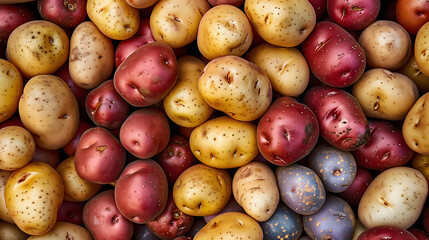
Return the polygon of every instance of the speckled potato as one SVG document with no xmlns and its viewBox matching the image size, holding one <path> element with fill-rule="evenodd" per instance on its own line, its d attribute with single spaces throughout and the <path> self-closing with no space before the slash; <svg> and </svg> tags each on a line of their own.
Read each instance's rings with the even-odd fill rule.
<svg viewBox="0 0 429 240">
<path fill-rule="evenodd" d="M 124 40 L 132 37 L 138 30 L 140 22 L 139 10 L 129 5 L 126 0 L 87 0 L 87 10 L 88 16 L 91 20 L 103 34 L 112 39 L 117 40 Z"/>
<path fill-rule="evenodd" d="M 36 236 L 31 236 L 26 240 L 56 240 L 61 239 L 72 240 L 76 239 L 83 240 L 91 240 L 93 239 L 91 235 L 88 230 L 83 227 L 82 226 L 71 223 L 65 222 L 57 222 L 53 228 L 48 232 L 42 235 Z"/>
<path fill-rule="evenodd" d="M 420 92 L 428 92 L 429 90 L 429 77 L 423 74 L 416 62 L 416 60 L 414 54 L 412 54 L 412 55 L 406 63 L 399 69 L 398 68 L 398 72 L 405 75 L 411 79 L 416 85 Z"/>
<path fill-rule="evenodd" d="M 5 170 L 12 171 L 22 167 L 31 161 L 35 152 L 36 148 L 35 140 L 29 131 L 22 127 L 18 126 L 8 126 L 6 127 L 0 128 L 0 169 Z"/>
<path fill-rule="evenodd" d="M 0 170 L 0 220 L 2 220 L 10 223 L 14 223 L 13 219 L 12 218 L 9 213 L 9 211 L 6 206 L 6 202 L 4 196 L 5 186 L 7 181 L 9 177 L 12 173 L 12 171 Z"/>
<path fill-rule="evenodd" d="M 15 65 L 8 61 L 4 59 L 0 59 L 0 123 L 5 121 L 11 117 L 15 113 L 18 108 L 19 99 L 22 93 L 23 87 L 23 80 L 21 74 Z"/>
<path fill-rule="evenodd" d="M 69 53 L 69 39 L 65 31 L 57 25 L 51 22 L 43 20 L 34 20 L 21 25 L 14 30 L 10 35 L 8 41 L 6 52 L 7 59 L 16 66 L 24 77 L 28 78 L 42 74 L 52 74 L 57 70 L 67 61 Z"/>
<path fill-rule="evenodd" d="M 245 122 L 236 120 L 228 116 L 223 116 L 206 121 L 193 130 L 189 139 L 189 142 L 191 150 L 198 160 L 209 166 L 223 169 L 240 167 L 248 163 L 254 159 L 259 152 L 257 144 L 256 133 L 256 126 L 251 122 Z"/>
<path fill-rule="evenodd" d="M 358 213 L 359 219 L 363 225 L 367 228 L 383 225 L 390 225 L 400 227 L 407 229 L 413 225 L 419 217 L 424 205 L 428 192 L 428 183 L 422 173 L 415 169 L 408 167 L 395 167 L 386 170 L 379 174 L 370 184 L 361 198 L 358 208 Z"/>
<path fill-rule="evenodd" d="M 113 71 L 114 65 L 114 49 L 112 41 L 101 32 L 93 22 L 87 21 L 81 23 L 75 28 L 71 37 L 70 44 L 69 71 L 73 82 L 80 87 L 86 89 L 90 89 L 94 88 L 109 78 Z"/>
<path fill-rule="evenodd" d="M 22 231 L 31 235 L 41 235 L 46 233 L 54 227 L 57 216 L 57 212 L 62 203 L 64 194 L 64 186 L 60 175 L 49 164 L 41 162 L 32 162 L 21 168 L 13 172 L 6 183 L 5 190 L 5 195 L 6 205 L 13 220 Z"/>
<path fill-rule="evenodd" d="M 401 25 L 395 22 L 387 20 L 379 20 L 374 22 L 363 30 L 358 41 L 365 53 L 368 66 L 374 68 L 384 68 L 394 72 L 407 62 L 412 52 L 412 42 L 409 34 Z"/>
<path fill-rule="evenodd" d="M 428 39 L 429 35 L 429 22 L 427 22 L 418 30 L 414 43 L 414 54 L 416 62 L 421 72 L 425 75 L 429 77 L 429 43 Z"/>
<path fill-rule="evenodd" d="M 227 212 L 217 216 L 211 220 L 194 236 L 194 240 L 206 240 L 229 239 L 263 240 L 263 232 L 258 222 L 249 216 L 243 213 L 235 212 Z"/>
<path fill-rule="evenodd" d="M 222 210 L 228 202 L 232 194 L 232 181 L 231 177 L 226 170 L 213 168 L 201 163 L 190 167 L 183 172 L 176 181 L 173 187 L 173 199 L 179 209 L 186 214 L 194 216 L 208 216 L 216 213 Z"/>
<path fill-rule="evenodd" d="M 0 239 L 15 240 L 24 240 L 28 238 L 30 236 L 29 235 L 25 233 L 15 224 L 7 222 L 1 221 L 0 222 Z"/>
<path fill-rule="evenodd" d="M 428 181 L 429 183 L 429 155 L 424 155 L 416 153 L 411 160 L 411 166 L 416 169 L 420 171 Z"/>
<path fill-rule="evenodd" d="M 279 190 L 277 186 L 277 181 L 274 173 L 268 165 L 260 162 L 252 162 L 239 168 L 234 175 L 232 184 L 233 188 L 233 195 L 239 205 L 242 206 L 246 213 L 259 222 L 263 222 L 269 219 L 275 212 L 279 202 Z"/>
<path fill-rule="evenodd" d="M 56 170 L 60 175 L 63 181 L 64 185 L 64 200 L 71 201 L 86 201 L 98 193 L 102 186 L 99 184 L 87 181 L 81 178 L 76 171 L 74 160 L 74 156 L 70 156 L 64 160 L 57 166 Z"/>
<path fill-rule="evenodd" d="M 164 110 L 169 118 L 171 120 L 179 126 L 188 127 L 195 127 L 203 123 L 210 117 L 214 110 L 211 106 L 207 104 L 201 96 L 198 90 L 198 79 L 206 64 L 195 56 L 187 55 L 178 59 L 177 63 L 178 69 L 178 75 L 176 83 L 166 96 L 164 97 L 163 102 Z"/>
<path fill-rule="evenodd" d="M 316 23 L 316 14 L 314 9 L 310 2 L 306 0 L 291 0 L 287 1 L 281 0 L 246 0 L 244 6 L 244 10 L 250 21 L 260 36 L 266 41 L 272 44 L 285 47 L 295 47 L 305 40 L 313 29 Z"/>
<path fill-rule="evenodd" d="M 233 118 L 242 121 L 252 121 L 257 119 L 267 110 L 271 103 L 272 97 L 272 87 L 269 79 L 263 69 L 256 65 L 240 57 L 231 55 L 212 59 L 206 66 L 200 76 L 198 84 L 198 89 L 201 95 L 206 102 L 215 109 L 222 111 Z"/>
<path fill-rule="evenodd" d="M 284 96 L 295 97 L 301 95 L 308 86 L 310 75 L 309 67 L 306 60 L 300 51 L 296 48 L 288 48 L 272 45 L 268 43 L 263 43 L 249 50 L 245 57 L 249 61 L 254 63 L 264 69 L 268 76 L 271 82 L 273 90 Z"/>
<path fill-rule="evenodd" d="M 429 129 L 429 113 L 426 108 L 429 104 L 429 93 L 426 93 L 420 97 L 414 104 L 407 114 L 403 123 L 402 130 L 406 144 L 414 151 L 421 154 L 429 155 L 429 143 L 428 139 Z"/>
<path fill-rule="evenodd" d="M 202 17 L 211 7 L 207 0 L 159 0 L 154 7 L 150 16 L 150 26 L 152 34 L 156 41 L 164 42 L 173 48 L 181 47 L 187 45 L 192 42 L 197 38 L 197 33 L 199 24 Z"/>
<path fill-rule="evenodd" d="M 200 22 L 198 30 L 197 41 L 198 48 L 201 54 L 206 58 L 210 60 L 222 56 L 230 55 L 241 56 L 248 50 L 253 40 L 252 26 L 244 12 L 235 6 L 227 4 L 222 4 L 212 8 L 205 13 Z"/>
</svg>

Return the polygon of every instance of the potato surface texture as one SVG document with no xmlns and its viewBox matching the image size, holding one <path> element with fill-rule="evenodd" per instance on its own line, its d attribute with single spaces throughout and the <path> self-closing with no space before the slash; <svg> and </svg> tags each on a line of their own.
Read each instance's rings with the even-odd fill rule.
<svg viewBox="0 0 429 240">
<path fill-rule="evenodd" d="M 15 65 L 8 61 L 0 58 L 0 123 L 5 121 L 11 117 L 15 112 L 17 110 L 18 106 L 19 99 L 22 93 L 23 87 L 23 80 L 21 74 Z"/>
</svg>

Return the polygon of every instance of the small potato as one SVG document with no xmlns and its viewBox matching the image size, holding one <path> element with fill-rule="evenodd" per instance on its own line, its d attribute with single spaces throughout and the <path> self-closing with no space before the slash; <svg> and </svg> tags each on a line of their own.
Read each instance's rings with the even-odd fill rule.
<svg viewBox="0 0 429 240">
<path fill-rule="evenodd" d="M 429 33 L 429 22 L 426 22 L 418 31 L 415 39 L 414 46 L 414 54 L 416 62 L 421 72 L 425 75 L 429 77 L 429 43 L 428 39 Z"/>
<path fill-rule="evenodd" d="M 71 240 L 75 239 L 84 240 L 91 240 L 93 239 L 91 235 L 88 230 L 83 227 L 82 226 L 71 223 L 65 222 L 57 222 L 53 228 L 52 229 L 52 230 L 42 235 L 29 237 L 27 240 L 55 240 L 62 239 Z"/>
<path fill-rule="evenodd" d="M 206 66 L 200 76 L 198 84 L 198 89 L 201 95 L 206 102 L 215 109 L 222 111 L 236 120 L 245 121 L 253 121 L 260 117 L 270 106 L 272 98 L 272 87 L 269 79 L 265 72 L 257 65 L 237 56 L 230 55 L 211 60 Z"/>
<path fill-rule="evenodd" d="M 193 130 L 189 139 L 190 148 L 198 160 L 207 165 L 212 167 L 225 169 L 226 168 L 234 168 L 243 166 L 253 160 L 259 152 L 257 144 L 256 133 L 256 126 L 250 122 L 244 122 L 236 120 L 228 116 L 222 116 L 211 120 L 210 120 L 200 125 Z"/>
<path fill-rule="evenodd" d="M 9 177 L 12 173 L 12 171 L 0 170 L 0 220 L 2 220 L 10 223 L 14 223 L 13 219 L 12 218 L 9 213 L 9 210 L 7 209 L 5 200 L 4 195 L 5 186 L 7 181 Z"/>
<path fill-rule="evenodd" d="M 202 17 L 211 7 L 207 0 L 159 0 L 154 7 L 151 13 L 150 20 L 150 26 L 152 34 L 156 41 L 163 42 L 173 48 L 181 47 L 187 45 L 192 42 L 197 38 L 197 33 L 199 24 Z"/>
<path fill-rule="evenodd" d="M 399 69 L 398 68 L 398 72 L 405 75 L 411 79 L 416 85 L 420 92 L 428 92 L 429 90 L 429 77 L 425 75 L 424 75 L 417 64 L 414 54 L 412 54 L 412 55 L 406 63 Z"/>
<path fill-rule="evenodd" d="M 178 69 L 178 75 L 176 83 L 163 100 L 164 109 L 170 120 L 180 126 L 187 127 L 195 127 L 203 123 L 210 117 L 214 110 L 211 106 L 206 103 L 198 91 L 198 79 L 205 66 L 204 62 L 196 57 L 190 55 L 186 55 L 178 59 L 177 63 Z"/>
<path fill-rule="evenodd" d="M 429 183 L 429 155 L 424 155 L 416 153 L 411 160 L 411 166 L 416 169 L 420 171 L 425 177 L 428 181 Z"/>
<path fill-rule="evenodd" d="M 9 240 L 26 240 L 29 236 L 29 235 L 23 232 L 16 224 L 0 221 L 0 239 Z"/>
<path fill-rule="evenodd" d="M 406 76 L 400 73 L 391 72 L 388 70 L 380 68 L 374 68 L 376 69 L 371 69 L 364 73 L 360 79 L 353 85 L 352 94 L 359 102 L 366 116 L 369 117 L 395 121 L 404 119 L 410 109 L 418 98 L 419 94 L 417 87 L 413 81 Z"/>
<path fill-rule="evenodd" d="M 74 83 L 80 87 L 86 89 L 90 89 L 94 88 L 109 78 L 113 71 L 114 65 L 114 49 L 112 40 L 107 37 L 99 30 L 95 24 L 89 21 L 87 21 L 78 25 L 73 32 L 70 43 L 70 48 L 69 69 L 70 75 Z"/>
<path fill-rule="evenodd" d="M 24 77 L 29 78 L 42 74 L 52 74 L 57 70 L 67 61 L 69 53 L 69 39 L 65 31 L 57 25 L 51 22 L 43 20 L 34 20 L 21 25 L 14 30 L 9 37 L 6 52 L 7 59 L 16 66 Z"/>
<path fill-rule="evenodd" d="M 12 171 L 22 167 L 32 160 L 36 149 L 35 141 L 31 133 L 24 128 L 19 126 L 9 126 L 0 128 L 0 169 L 5 170 Z"/>
<path fill-rule="evenodd" d="M 51 75 L 39 75 L 30 79 L 25 86 L 23 93 L 19 102 L 19 111 L 21 120 L 27 130 L 33 134 L 37 146 L 46 149 L 51 150 L 58 149 L 66 145 L 74 136 L 77 131 L 79 123 L 79 109 L 77 100 L 70 88 L 61 78 Z"/>
<path fill-rule="evenodd" d="M 212 8 L 205 13 L 200 22 L 198 29 L 197 41 L 198 49 L 204 57 L 210 60 L 219 57 L 229 55 L 241 56 L 249 49 L 251 44 L 252 44 L 253 38 L 252 26 L 244 12 L 237 7 L 227 4 L 219 5 Z"/>
<path fill-rule="evenodd" d="M 21 74 L 15 65 L 8 61 L 0 58 L 0 123 L 5 121 L 11 117 L 15 113 L 18 108 L 19 99 L 22 93 L 23 87 L 23 80 Z"/>
<path fill-rule="evenodd" d="M 118 40 L 124 40 L 132 37 L 138 30 L 140 22 L 139 11 L 135 8 L 129 5 L 126 0 L 88 0 L 86 5 L 88 17 L 97 27 L 102 33 L 111 39 Z"/>
<path fill-rule="evenodd" d="M 426 93 L 420 97 L 414 104 L 407 114 L 403 123 L 402 131 L 406 144 L 414 151 L 421 154 L 429 155 L 429 143 L 428 139 L 429 135 L 429 112 L 427 111 L 427 107 L 429 104 L 429 93 Z"/>
<path fill-rule="evenodd" d="M 249 216 L 243 213 L 237 212 L 226 212 L 228 213 L 223 213 L 217 216 L 211 220 L 194 236 L 194 240 L 206 240 L 229 239 L 235 239 L 258 240 L 263 240 L 263 232 L 258 222 Z"/>
<path fill-rule="evenodd" d="M 76 171 L 74 160 L 74 156 L 71 156 L 62 161 L 56 168 L 57 171 L 60 175 L 63 181 L 64 185 L 64 199 L 68 201 L 86 201 L 98 193 L 102 186 L 99 184 L 87 181 L 81 178 Z"/>
<path fill-rule="evenodd" d="M 284 96 L 295 97 L 301 95 L 308 86 L 310 75 L 309 67 L 306 60 L 300 51 L 296 48 L 290 48 L 280 47 L 266 43 L 264 43 L 252 49 L 246 54 L 245 58 L 251 62 L 252 62 L 264 69 L 268 76 L 271 82 L 273 90 Z"/>
<path fill-rule="evenodd" d="M 259 162 L 252 162 L 239 168 L 234 175 L 233 180 L 233 195 L 236 200 L 243 208 L 247 214 L 259 222 L 263 222 L 269 219 L 274 213 L 279 203 L 280 195 L 275 174 L 270 167 L 263 163 Z"/>
<path fill-rule="evenodd" d="M 400 227 L 407 229 L 413 225 L 419 217 L 424 205 L 428 192 L 428 183 L 422 173 L 415 169 L 408 167 L 394 167 L 381 172 L 370 184 L 364 193 L 360 201 L 358 208 L 358 215 L 361 222 L 366 228 L 370 228 L 382 225 L 390 225 Z"/>
</svg>

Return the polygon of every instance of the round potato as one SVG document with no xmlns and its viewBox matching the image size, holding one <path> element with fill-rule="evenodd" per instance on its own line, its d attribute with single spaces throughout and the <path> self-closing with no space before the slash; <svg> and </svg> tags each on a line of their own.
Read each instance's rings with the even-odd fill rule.
<svg viewBox="0 0 429 240">
<path fill-rule="evenodd" d="M 236 120 L 245 121 L 253 121 L 260 117 L 270 106 L 272 98 L 272 87 L 269 79 L 265 72 L 257 65 L 237 56 L 230 55 L 211 60 L 206 66 L 200 76 L 198 84 L 198 89 L 201 95 L 206 102 L 215 109 L 222 111 Z"/>
<path fill-rule="evenodd" d="M 164 109 L 169 118 L 175 123 L 180 126 L 187 127 L 195 127 L 203 123 L 210 117 L 214 110 L 211 106 L 207 104 L 201 96 L 198 90 L 198 79 L 205 66 L 204 62 L 196 57 L 190 55 L 186 55 L 178 59 L 177 63 L 178 69 L 178 77 L 174 86 L 163 100 Z"/>
<path fill-rule="evenodd" d="M 206 240 L 229 239 L 235 239 L 258 240 L 263 240 L 263 231 L 258 222 L 249 216 L 243 213 L 237 212 L 228 212 L 220 214 L 211 220 L 194 236 L 194 240 Z"/>
<path fill-rule="evenodd" d="M 55 240 L 62 239 L 71 240 L 75 239 L 84 240 L 91 240 L 93 239 L 91 235 L 88 230 L 83 227 L 82 226 L 71 223 L 65 222 L 57 222 L 53 228 L 48 232 L 42 235 L 29 237 L 27 240 Z"/>
<path fill-rule="evenodd" d="M 363 75 L 353 86 L 352 92 L 354 97 L 358 100 L 366 116 L 369 117 L 395 121 L 404 119 L 406 115 L 420 95 L 417 87 L 413 81 L 406 76 L 400 73 L 390 72 L 389 70 L 380 68 L 375 68 L 367 71 Z"/>
<path fill-rule="evenodd" d="M 402 131 L 406 144 L 414 151 L 421 154 L 429 155 L 429 139 L 428 141 L 429 133 L 429 113 L 426 106 L 429 106 L 429 93 L 426 93 L 420 97 L 414 104 L 407 114 L 403 123 Z"/>
<path fill-rule="evenodd" d="M 154 7 L 151 13 L 150 20 L 150 27 L 152 34 L 156 41 L 164 42 L 172 48 L 176 48 L 184 46 L 194 41 L 197 37 L 198 26 L 202 17 L 211 7 L 207 0 L 159 0 Z"/>
<path fill-rule="evenodd" d="M 25 233 L 15 224 L 7 222 L 0 221 L 0 239 L 15 240 L 24 240 L 28 238 L 30 236 L 29 235 Z"/>
<path fill-rule="evenodd" d="M 70 88 L 61 78 L 51 75 L 39 75 L 30 79 L 25 86 L 19 102 L 19 111 L 21 120 L 27 130 L 32 133 L 35 139 L 36 145 L 42 148 L 50 150 L 58 149 L 66 145 L 74 136 L 77 131 L 79 123 L 79 109 L 77 100 Z"/>
<path fill-rule="evenodd" d="M 247 17 L 242 10 L 234 6 L 227 4 L 222 4 L 212 8 L 205 13 L 201 20 L 198 28 L 197 43 L 200 53 L 206 58 L 210 60 L 219 57 L 229 55 L 241 56 L 248 50 L 252 43 L 253 37 L 252 27 Z"/>
<path fill-rule="evenodd" d="M 240 167 L 248 163 L 254 159 L 259 152 L 257 144 L 256 131 L 256 127 L 253 123 L 240 121 L 234 119 L 228 116 L 223 116 L 209 120 L 195 128 L 192 132 L 189 141 L 191 150 L 199 161 L 209 166 L 223 169 Z"/>
<path fill-rule="evenodd" d="M 19 126 L 7 126 L 0 129 L 0 169 L 5 170 L 12 171 L 22 167 L 32 160 L 36 149 L 35 141 L 31 133 L 24 128 Z"/>
<path fill-rule="evenodd" d="M 301 95 L 308 86 L 310 75 L 309 67 L 306 60 L 300 51 L 296 48 L 291 48 L 279 47 L 268 43 L 264 43 L 253 48 L 246 54 L 245 58 L 251 62 L 252 62 L 264 69 L 268 76 L 271 82 L 273 90 L 284 96 L 295 97 Z"/>
<path fill-rule="evenodd" d="M 429 77 L 423 74 L 416 62 L 416 60 L 414 54 L 412 54 L 408 61 L 399 69 L 398 68 L 398 72 L 403 74 L 410 78 L 416 85 L 420 92 L 428 92 L 429 90 Z"/>
<path fill-rule="evenodd" d="M 12 171 L 0 170 L 0 219 L 7 222 L 11 223 L 15 223 L 9 213 L 9 210 L 7 209 L 5 200 L 4 195 L 4 191 L 6 183 L 8 179 L 12 173 Z"/>
<path fill-rule="evenodd" d="M 67 61 L 69 53 L 69 39 L 65 31 L 57 25 L 51 22 L 43 20 L 35 20 L 23 24 L 16 28 L 9 36 L 6 52 L 7 59 L 16 66 L 24 77 L 29 78 L 37 75 L 46 74 L 52 74 L 57 70 Z"/>
<path fill-rule="evenodd" d="M 15 65 L 8 61 L 0 58 L 0 123 L 5 121 L 11 117 L 15 113 L 18 108 L 18 102 L 23 90 L 23 80 L 21 74 Z"/>
</svg>

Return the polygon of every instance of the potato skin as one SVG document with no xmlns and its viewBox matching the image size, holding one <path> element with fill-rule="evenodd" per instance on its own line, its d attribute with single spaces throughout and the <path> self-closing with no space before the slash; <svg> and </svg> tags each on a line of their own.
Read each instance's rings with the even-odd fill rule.
<svg viewBox="0 0 429 240">
<path fill-rule="evenodd" d="M 427 140 L 429 129 L 429 125 L 428 112 L 426 108 L 429 103 L 429 93 L 425 93 L 416 101 L 407 114 L 403 123 L 402 130 L 406 144 L 414 151 L 421 154 L 429 155 L 429 141 Z"/>
<path fill-rule="evenodd" d="M 6 206 L 6 203 L 4 195 L 5 187 L 7 181 L 9 177 L 13 172 L 12 171 L 0 170 L 0 219 L 9 223 L 13 223 L 14 225 L 14 222 Z M 0 222 L 1 224 L 1 220 Z"/>
<path fill-rule="evenodd" d="M 36 148 L 35 140 L 29 131 L 22 127 L 18 126 L 7 126 L 0 129 L 0 169 L 5 170 L 12 171 L 20 168 L 24 166 L 31 161 L 34 155 Z"/>
<path fill-rule="evenodd" d="M 42 235 L 36 236 L 31 236 L 26 240 L 50 240 L 65 239 L 69 239 L 74 240 L 72 239 L 87 240 L 91 240 L 93 239 L 89 231 L 83 227 L 82 226 L 71 223 L 65 222 L 57 222 L 53 228 L 48 232 Z"/>
<path fill-rule="evenodd" d="M 429 76 L 429 41 L 427 41 L 427 38 L 429 34 L 429 22 L 427 22 L 418 30 L 414 43 L 414 54 L 416 62 L 420 70 L 424 75 Z"/>
<path fill-rule="evenodd" d="M 0 221 L 0 237 L 1 239 L 14 240 L 23 240 L 28 238 L 30 236 L 29 235 L 23 232 L 16 224 L 2 221 Z"/>
<path fill-rule="evenodd" d="M 18 102 L 23 90 L 23 80 L 21 74 L 15 65 L 8 61 L 4 59 L 0 59 L 0 123 L 5 121 L 11 117 L 15 113 L 18 108 Z"/>
</svg>

